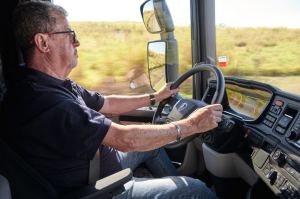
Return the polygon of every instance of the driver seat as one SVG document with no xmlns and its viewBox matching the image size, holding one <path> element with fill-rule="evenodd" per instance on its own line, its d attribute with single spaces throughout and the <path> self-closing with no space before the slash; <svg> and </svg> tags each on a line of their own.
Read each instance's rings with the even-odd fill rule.
<svg viewBox="0 0 300 199">
<path fill-rule="evenodd" d="M 132 173 L 130 169 L 125 169 L 112 175 L 97 181 L 94 185 L 87 185 L 79 189 L 65 195 L 59 195 L 58 193 L 50 183 L 35 170 L 18 155 L 2 140 L 0 138 L 0 174 L 4 175 L 8 180 L 10 184 L 12 198 L 15 199 L 31 198 L 48 199 L 52 199 L 61 198 L 68 199 L 83 198 L 87 199 L 98 198 L 112 198 L 114 194 L 118 193 L 124 189 L 123 184 L 129 181 L 132 177 Z"/>
</svg>

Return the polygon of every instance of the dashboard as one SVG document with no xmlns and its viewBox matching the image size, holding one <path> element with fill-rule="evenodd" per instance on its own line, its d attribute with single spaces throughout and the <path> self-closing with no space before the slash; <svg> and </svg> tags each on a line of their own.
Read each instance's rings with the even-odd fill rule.
<svg viewBox="0 0 300 199">
<path fill-rule="evenodd" d="M 295 199 L 300 197 L 300 97 L 287 93 L 269 85 L 253 81 L 244 80 L 233 78 L 226 78 L 226 93 L 223 101 L 224 111 L 224 115 L 229 116 L 236 121 L 236 127 L 243 138 L 242 142 L 246 143 L 247 147 L 251 149 L 248 153 L 241 151 L 236 151 L 255 172 L 275 194 L 281 198 Z M 214 82 L 209 82 L 209 89 L 214 88 Z M 211 91 L 206 93 L 212 93 Z"/>
</svg>

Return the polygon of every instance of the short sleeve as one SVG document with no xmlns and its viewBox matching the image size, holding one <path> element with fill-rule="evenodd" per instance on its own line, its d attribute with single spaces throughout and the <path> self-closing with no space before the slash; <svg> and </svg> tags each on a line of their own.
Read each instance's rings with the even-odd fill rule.
<svg viewBox="0 0 300 199">
<path fill-rule="evenodd" d="M 76 88 L 78 92 L 81 96 L 84 101 L 88 107 L 96 111 L 99 111 L 102 107 L 104 103 L 104 96 L 103 96 L 97 92 L 93 91 L 86 90 L 86 89 L 77 84 L 76 83 Z"/>
</svg>

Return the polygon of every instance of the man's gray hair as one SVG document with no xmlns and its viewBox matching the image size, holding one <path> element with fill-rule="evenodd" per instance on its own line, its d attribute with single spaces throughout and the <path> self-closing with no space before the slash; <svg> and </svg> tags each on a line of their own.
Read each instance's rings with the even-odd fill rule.
<svg viewBox="0 0 300 199">
<path fill-rule="evenodd" d="M 13 14 L 13 20 L 15 36 L 19 46 L 24 54 L 25 58 L 29 56 L 34 46 L 33 39 L 36 33 L 47 33 L 53 31 L 55 27 L 56 23 L 56 19 L 52 14 L 59 14 L 57 15 L 67 16 L 67 13 L 65 9 L 59 6 L 49 2 L 45 1 L 30 1 L 28 2 L 20 3 L 16 8 Z"/>
</svg>

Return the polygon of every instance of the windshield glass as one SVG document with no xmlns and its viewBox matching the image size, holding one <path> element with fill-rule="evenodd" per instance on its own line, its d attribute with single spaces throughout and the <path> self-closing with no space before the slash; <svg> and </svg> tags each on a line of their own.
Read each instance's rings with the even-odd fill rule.
<svg viewBox="0 0 300 199">
<path fill-rule="evenodd" d="M 217 51 L 217 61 L 219 66 L 226 76 L 233 76 L 263 82 L 278 87 L 283 90 L 295 94 L 300 95 L 300 0 L 246 0 L 242 1 L 238 0 L 215 0 L 216 12 L 216 29 Z"/>
</svg>

